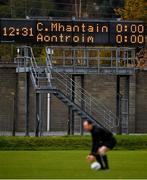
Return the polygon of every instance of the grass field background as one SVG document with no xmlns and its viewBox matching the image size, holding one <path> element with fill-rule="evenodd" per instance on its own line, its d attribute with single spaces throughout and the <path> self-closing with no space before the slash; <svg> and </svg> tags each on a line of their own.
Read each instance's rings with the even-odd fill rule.
<svg viewBox="0 0 147 180">
<path fill-rule="evenodd" d="M 0 179 L 11 178 L 52 178 L 110 178 L 114 179 L 118 178 L 122 179 L 127 178 L 147 178 L 147 151 L 143 150 L 137 151 L 130 151 L 126 150 L 112 151 L 108 153 L 110 164 L 110 171 L 94 171 L 90 170 L 89 165 L 86 159 L 88 152 L 87 150 L 69 150 L 63 151 L 56 150 L 58 151 L 0 151 Z"/>
</svg>

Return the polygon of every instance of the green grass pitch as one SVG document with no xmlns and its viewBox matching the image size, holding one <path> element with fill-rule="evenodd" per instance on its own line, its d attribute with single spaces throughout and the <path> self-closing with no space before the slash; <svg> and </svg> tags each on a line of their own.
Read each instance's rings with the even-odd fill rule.
<svg viewBox="0 0 147 180">
<path fill-rule="evenodd" d="M 90 170 L 88 162 L 87 163 L 86 158 L 88 151 L 78 151 L 72 150 L 74 151 L 0 151 L 0 179 L 9 178 L 40 178 L 91 178 L 110 178 L 114 179 L 121 178 L 119 179 L 128 178 L 147 178 L 147 151 L 112 151 L 108 153 L 109 160 L 110 166 L 110 171 L 96 171 Z"/>
</svg>

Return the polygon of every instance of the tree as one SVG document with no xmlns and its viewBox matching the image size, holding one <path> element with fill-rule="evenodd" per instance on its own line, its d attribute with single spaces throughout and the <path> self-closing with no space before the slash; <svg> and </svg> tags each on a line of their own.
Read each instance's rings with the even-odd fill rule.
<svg viewBox="0 0 147 180">
<path fill-rule="evenodd" d="M 0 0 L 0 5 L 6 5 L 8 2 L 8 0 Z"/>
<path fill-rule="evenodd" d="M 115 13 L 114 8 L 121 7 L 123 6 L 123 0 L 118 0 L 120 1 L 116 0 L 90 0 L 92 1 L 85 0 L 85 4 L 83 3 L 85 7 L 82 9 L 85 9 L 83 13 L 83 15 L 84 13 L 86 18 L 86 16 L 90 18 L 92 17 L 93 18 L 115 18 L 118 16 Z"/>
<path fill-rule="evenodd" d="M 75 14 L 73 10 L 74 0 L 59 0 L 61 1 L 57 0 L 54 0 L 55 6 L 56 7 L 52 10 L 52 14 L 50 15 L 57 17 L 71 17 Z"/>
<path fill-rule="evenodd" d="M 49 16 L 51 10 L 54 9 L 54 1 L 52 0 L 20 0 L 13 0 L 5 1 L 5 3 L 4 4 L 2 0 L 0 2 L 1 3 L 0 10 L 0 17 L 3 18 L 25 18 L 27 16 Z"/>
<path fill-rule="evenodd" d="M 9 5 L 9 1 L 3 1 L 1 0 L 0 3 L 0 18 L 4 18 L 11 17 L 11 10 Z"/>
<path fill-rule="evenodd" d="M 122 8 L 116 8 L 115 11 L 118 16 L 119 14 L 121 18 L 125 20 L 125 19 L 130 20 L 143 20 L 147 21 L 147 1 L 145 0 L 125 0 L 124 7 Z"/>
<path fill-rule="evenodd" d="M 49 16 L 51 11 L 54 9 L 54 1 L 52 0 L 40 0 L 42 1 L 38 0 L 27 0 L 27 6 L 26 4 L 27 8 L 27 12 L 28 10 L 27 14 L 30 16 L 42 16 L 46 17 L 44 16 Z"/>
</svg>

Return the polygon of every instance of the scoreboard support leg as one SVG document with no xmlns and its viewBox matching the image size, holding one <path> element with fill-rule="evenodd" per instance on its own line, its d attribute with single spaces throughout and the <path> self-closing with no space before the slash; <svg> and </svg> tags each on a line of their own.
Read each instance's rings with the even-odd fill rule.
<svg viewBox="0 0 147 180">
<path fill-rule="evenodd" d="M 71 134 L 74 135 L 74 125 L 75 127 L 74 123 L 75 119 L 74 112 L 75 111 L 71 110 L 71 117 L 70 115 L 71 119 Z M 75 80 L 75 76 L 73 74 L 72 77 L 72 92 L 71 97 L 73 102 L 75 98 L 75 82 L 74 84 Z"/>
<path fill-rule="evenodd" d="M 81 89 L 82 87 L 81 93 L 82 91 L 81 96 L 81 106 L 83 110 L 85 105 L 84 100 L 85 100 L 84 93 L 84 75 L 81 75 Z M 80 130 L 80 134 L 83 135 L 83 119 L 81 118 Z"/>
<path fill-rule="evenodd" d="M 36 115 L 35 130 L 35 135 L 36 137 L 41 136 L 42 136 L 42 124 L 43 126 L 42 122 L 43 124 L 42 119 L 42 111 L 43 113 L 42 104 L 42 97 L 43 99 L 42 93 L 36 93 Z"/>
<path fill-rule="evenodd" d="M 116 115 L 119 119 L 119 126 L 117 130 L 119 135 L 120 133 L 121 135 L 121 125 L 120 110 L 120 77 L 118 74 L 116 77 Z"/>
<path fill-rule="evenodd" d="M 124 134 L 128 133 L 128 129 L 129 115 L 129 90 L 130 76 L 126 75 L 128 76 L 123 76 L 117 75 L 116 80 L 116 115 L 119 119 L 119 126 L 117 130 L 117 133 L 119 134 L 126 133 Z M 125 83 L 124 83 L 122 95 L 120 92 L 121 90 L 120 91 L 121 83 L 121 78 L 123 78 Z"/>
<path fill-rule="evenodd" d="M 79 76 L 80 78 L 80 82 L 82 90 L 80 91 L 82 92 L 80 96 L 81 96 L 81 103 L 80 101 L 82 109 L 84 109 L 85 104 L 84 103 L 84 97 L 85 99 L 83 90 L 84 88 L 84 75 L 72 75 L 71 79 L 72 77 L 71 87 L 72 85 L 71 90 L 72 90 L 71 94 L 71 97 L 72 101 L 75 101 L 75 76 Z M 74 135 L 75 129 L 75 117 L 74 112 L 69 106 L 68 115 L 68 120 L 69 118 L 68 125 L 68 129 L 67 134 L 69 135 L 71 135 L 69 134 Z M 83 120 L 81 117 L 80 122 L 80 134 L 83 135 Z"/>
<path fill-rule="evenodd" d="M 13 114 L 14 112 L 13 119 L 13 125 L 12 132 L 12 136 L 15 136 L 16 132 L 16 124 L 18 121 L 18 108 L 17 103 L 18 105 L 17 101 L 18 103 L 18 75 L 16 72 L 16 86 L 15 84 L 16 88 L 16 91 L 13 98 Z"/>
<path fill-rule="evenodd" d="M 29 136 L 29 73 L 26 73 L 25 76 L 25 136 Z"/>
<path fill-rule="evenodd" d="M 74 117 L 74 112 L 70 106 L 68 109 L 68 127 L 67 134 L 70 135 L 74 135 L 74 121 L 75 115 Z M 71 92 L 70 97 L 73 102 L 74 100 L 74 98 L 75 94 L 74 96 L 75 88 L 75 82 L 74 84 L 75 79 L 74 75 L 71 75 L 72 82 L 71 83 Z"/>
<path fill-rule="evenodd" d="M 68 109 L 68 116 L 67 129 L 67 135 L 70 135 L 71 129 L 71 120 L 70 116 L 71 112 L 71 108 L 69 106 Z"/>
<path fill-rule="evenodd" d="M 125 127 L 122 127 L 122 129 L 125 128 L 123 131 L 125 130 L 126 131 L 122 133 L 128 134 L 129 132 L 129 128 L 128 130 L 129 126 L 129 98 L 130 100 L 129 93 L 130 89 L 129 88 L 130 80 L 130 76 L 125 76 L 125 90 L 124 94 L 125 104 L 125 115 L 123 116 L 122 120 L 123 122 L 121 123 L 125 125 Z M 120 113 L 124 114 L 123 112 Z"/>
<path fill-rule="evenodd" d="M 39 93 L 36 93 L 36 116 L 35 129 L 35 136 L 38 137 L 39 135 Z"/>
<path fill-rule="evenodd" d="M 43 110 L 42 107 L 42 103 L 43 95 L 41 92 L 39 95 L 39 136 L 42 136 L 42 124 L 43 126 L 42 117 Z"/>
</svg>

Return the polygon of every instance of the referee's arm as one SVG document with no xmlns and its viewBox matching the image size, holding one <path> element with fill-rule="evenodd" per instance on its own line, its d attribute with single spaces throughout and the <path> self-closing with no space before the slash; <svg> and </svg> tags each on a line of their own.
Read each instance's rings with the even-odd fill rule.
<svg viewBox="0 0 147 180">
<path fill-rule="evenodd" d="M 99 143 L 97 138 L 95 137 L 93 137 L 92 140 L 92 144 L 91 153 L 90 154 L 95 156 L 97 153 L 97 151 L 99 147 Z"/>
</svg>

